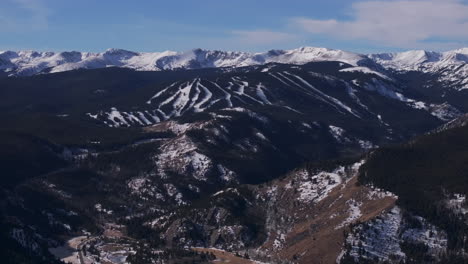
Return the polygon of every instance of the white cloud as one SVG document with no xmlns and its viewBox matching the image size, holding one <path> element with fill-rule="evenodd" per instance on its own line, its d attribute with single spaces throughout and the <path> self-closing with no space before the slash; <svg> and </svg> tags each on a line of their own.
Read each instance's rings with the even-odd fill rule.
<svg viewBox="0 0 468 264">
<path fill-rule="evenodd" d="M 305 18 L 293 18 L 293 24 L 309 33 L 326 35 L 345 40 L 363 40 L 391 47 L 407 48 L 446 47 L 458 46 L 456 43 L 468 41 L 468 6 L 459 0 L 405 0 L 385 1 L 380 0 L 376 1 L 365 1 L 354 3 L 350 12 L 351 20 L 321 20 Z"/>
<path fill-rule="evenodd" d="M 236 31 L 232 31 L 231 33 L 236 41 L 243 44 L 256 45 L 272 44 L 283 43 L 293 40 L 297 39 L 296 35 L 288 33 L 271 31 L 267 30 L 257 30 L 249 31 L 240 30 Z"/>
</svg>

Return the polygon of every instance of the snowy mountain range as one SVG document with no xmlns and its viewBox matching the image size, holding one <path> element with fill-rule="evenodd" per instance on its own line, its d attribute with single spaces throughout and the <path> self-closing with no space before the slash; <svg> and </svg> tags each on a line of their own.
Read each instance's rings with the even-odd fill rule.
<svg viewBox="0 0 468 264">
<path fill-rule="evenodd" d="M 182 69 L 191 69 L 221 67 L 237 67 L 259 65 L 270 63 L 301 64 L 317 61 L 338 61 L 350 64 L 354 66 L 372 64 L 373 61 L 385 67 L 400 70 L 440 69 L 452 65 L 462 65 L 468 63 L 468 48 L 461 49 L 444 52 L 433 52 L 418 50 L 399 53 L 384 53 L 367 55 L 332 49 L 312 47 L 302 47 L 297 49 L 287 50 L 272 50 L 261 53 L 253 53 L 195 49 L 183 52 L 168 51 L 151 53 L 130 51 L 119 49 L 110 49 L 102 53 L 79 52 L 75 51 L 67 52 L 7 51 L 0 51 L 0 69 L 13 75 L 31 75 L 46 72 L 59 72 L 83 68 L 88 69 L 110 67 L 123 67 L 143 71 L 152 71 Z"/>
<path fill-rule="evenodd" d="M 373 70 L 380 71 L 390 70 L 395 71 L 417 71 L 425 73 L 439 74 L 439 81 L 447 85 L 462 89 L 468 88 L 468 48 L 459 49 L 445 52 L 435 52 L 420 50 L 416 50 L 397 53 L 361 54 L 338 50 L 313 47 L 302 47 L 297 49 L 287 50 L 272 50 L 261 53 L 238 52 L 195 49 L 183 52 L 168 51 L 151 53 L 145 52 L 136 52 L 119 49 L 110 49 L 101 53 L 80 52 L 74 51 L 68 52 L 0 51 L 0 70 L 10 76 L 29 76 L 42 73 L 52 73 L 80 69 L 91 69 L 111 67 L 120 67 L 133 69 L 139 71 L 153 71 L 191 69 L 231 67 L 240 67 L 266 64 L 271 63 L 294 64 L 301 65 L 311 62 L 324 61 L 337 61 L 355 66 L 365 66 Z"/>
<path fill-rule="evenodd" d="M 83 68 L 88 69 L 110 67 L 123 67 L 143 71 L 153 71 L 183 69 L 191 69 L 221 67 L 237 67 L 266 64 L 272 62 L 292 64 L 303 64 L 314 61 L 340 61 L 355 65 L 367 58 L 363 55 L 337 50 L 307 47 L 291 50 L 273 50 L 263 53 L 213 51 L 198 49 L 182 52 L 176 52 L 170 51 L 150 53 L 141 53 L 117 49 L 110 49 L 102 53 L 73 52 L 49 52 L 21 51 L 17 52 L 9 51 L 0 52 L 0 69 L 13 75 L 30 75 L 47 72 L 59 72 Z"/>
<path fill-rule="evenodd" d="M 389 68 L 404 70 L 417 70 L 430 67 L 437 68 L 442 68 L 454 64 L 462 65 L 468 63 L 468 48 L 463 48 L 461 49 L 453 50 L 445 52 L 435 52 L 420 50 L 416 50 L 397 53 L 390 53 L 372 54 L 368 57 Z"/>
<path fill-rule="evenodd" d="M 215 263 L 227 257 L 245 263 L 374 263 L 465 263 L 467 259 L 468 214 L 466 169 L 468 157 L 468 94 L 467 49 L 439 53 L 422 51 L 366 55 L 322 48 L 308 48 L 260 53 L 210 51 L 198 49 L 184 52 L 141 53 L 112 49 L 103 53 L 10 51 L 0 52 L 0 165 L 0 225 L 1 263 L 63 263 L 56 259 L 83 263 Z"/>
</svg>

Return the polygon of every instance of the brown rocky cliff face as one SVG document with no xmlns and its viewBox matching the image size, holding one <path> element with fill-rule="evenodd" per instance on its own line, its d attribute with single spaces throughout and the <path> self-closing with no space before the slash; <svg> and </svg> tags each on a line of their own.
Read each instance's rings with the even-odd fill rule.
<svg viewBox="0 0 468 264">
<path fill-rule="evenodd" d="M 329 173 L 321 172 L 314 175 L 304 170 L 295 171 L 284 179 L 275 182 L 263 189 L 263 198 L 268 205 L 267 221 L 268 239 L 260 249 L 267 252 L 273 258 L 269 261 L 289 260 L 293 263 L 335 263 L 343 248 L 346 233 L 353 224 L 370 220 L 393 207 L 397 198 L 389 193 L 377 191 L 365 186 L 358 185 L 356 176 L 359 165 L 355 165 L 350 168 L 342 168 Z M 309 186 L 310 182 L 316 182 L 314 186 Z"/>
<path fill-rule="evenodd" d="M 210 205 L 207 209 L 193 211 L 189 217 L 177 218 L 166 232 L 166 237 L 170 245 L 174 242 L 209 248 L 222 248 L 232 252 L 248 253 L 252 258 L 267 263 L 335 263 L 344 249 L 346 235 L 351 229 L 353 225 L 371 220 L 394 207 L 396 198 L 393 194 L 357 184 L 357 175 L 361 162 L 343 166 L 336 165 L 334 169 L 316 170 L 298 169 L 290 173 L 284 178 L 260 186 L 244 186 L 243 189 L 229 188 L 212 196 Z M 258 231 L 252 229 L 252 223 L 261 224 Z"/>
</svg>

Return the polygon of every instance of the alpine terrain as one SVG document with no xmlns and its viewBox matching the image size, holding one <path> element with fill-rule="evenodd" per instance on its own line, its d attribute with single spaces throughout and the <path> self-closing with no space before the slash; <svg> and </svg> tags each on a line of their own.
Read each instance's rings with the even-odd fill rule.
<svg viewBox="0 0 468 264">
<path fill-rule="evenodd" d="M 111 48 L 103 53 L 68 52 L 0 51 L 0 249 L 1 263 L 133 263 L 468 263 L 468 165 L 468 48 L 444 52 L 410 51 L 400 53 L 362 54 L 324 48 L 304 47 L 291 50 L 273 50 L 262 53 L 231 52 L 196 49 L 184 52 L 142 53 Z"/>
</svg>

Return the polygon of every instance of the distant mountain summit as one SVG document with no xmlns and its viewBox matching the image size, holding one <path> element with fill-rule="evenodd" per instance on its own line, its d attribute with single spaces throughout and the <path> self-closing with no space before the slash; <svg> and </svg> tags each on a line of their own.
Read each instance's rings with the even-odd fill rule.
<svg viewBox="0 0 468 264">
<path fill-rule="evenodd" d="M 369 57 L 381 64 L 387 67 L 403 70 L 417 70 L 423 68 L 442 68 L 452 64 L 466 64 L 468 61 L 468 48 L 459 49 L 445 52 L 435 52 L 420 50 L 416 50 L 398 53 L 391 53 L 371 54 Z"/>
<path fill-rule="evenodd" d="M 183 52 L 170 51 L 149 53 L 143 52 L 136 52 L 119 49 L 110 49 L 102 53 L 76 52 L 64 52 L 8 51 L 0 52 L 0 69 L 10 75 L 32 75 L 42 73 L 52 73 L 84 68 L 89 69 L 111 67 L 123 67 L 143 71 L 153 71 L 183 69 L 192 69 L 222 67 L 236 67 L 260 65 L 272 62 L 290 64 L 303 64 L 316 61 L 339 61 L 354 65 L 369 59 L 364 55 L 338 50 L 310 47 L 303 47 L 298 49 L 288 50 L 273 50 L 262 53 L 237 52 L 195 49 Z"/>
<path fill-rule="evenodd" d="M 239 67 L 277 63 L 302 65 L 310 62 L 331 61 L 336 61 L 356 66 L 365 66 L 381 72 L 386 70 L 397 71 L 416 71 L 427 73 L 441 74 L 439 80 L 450 86 L 455 86 L 459 89 L 468 88 L 468 78 L 464 77 L 468 74 L 468 48 L 459 49 L 445 52 L 435 52 L 420 50 L 416 50 L 397 53 L 361 54 L 338 50 L 315 47 L 302 47 L 297 49 L 287 50 L 272 50 L 260 53 L 254 53 L 197 49 L 181 52 L 170 51 L 158 52 L 136 52 L 119 49 L 109 49 L 101 53 L 79 52 L 75 51 L 67 52 L 7 51 L 0 52 L 0 71 L 9 76 L 28 76 L 37 74 L 52 73 L 80 69 L 91 69 L 111 67 L 129 68 L 139 71 L 153 71 L 232 67 Z"/>
</svg>

